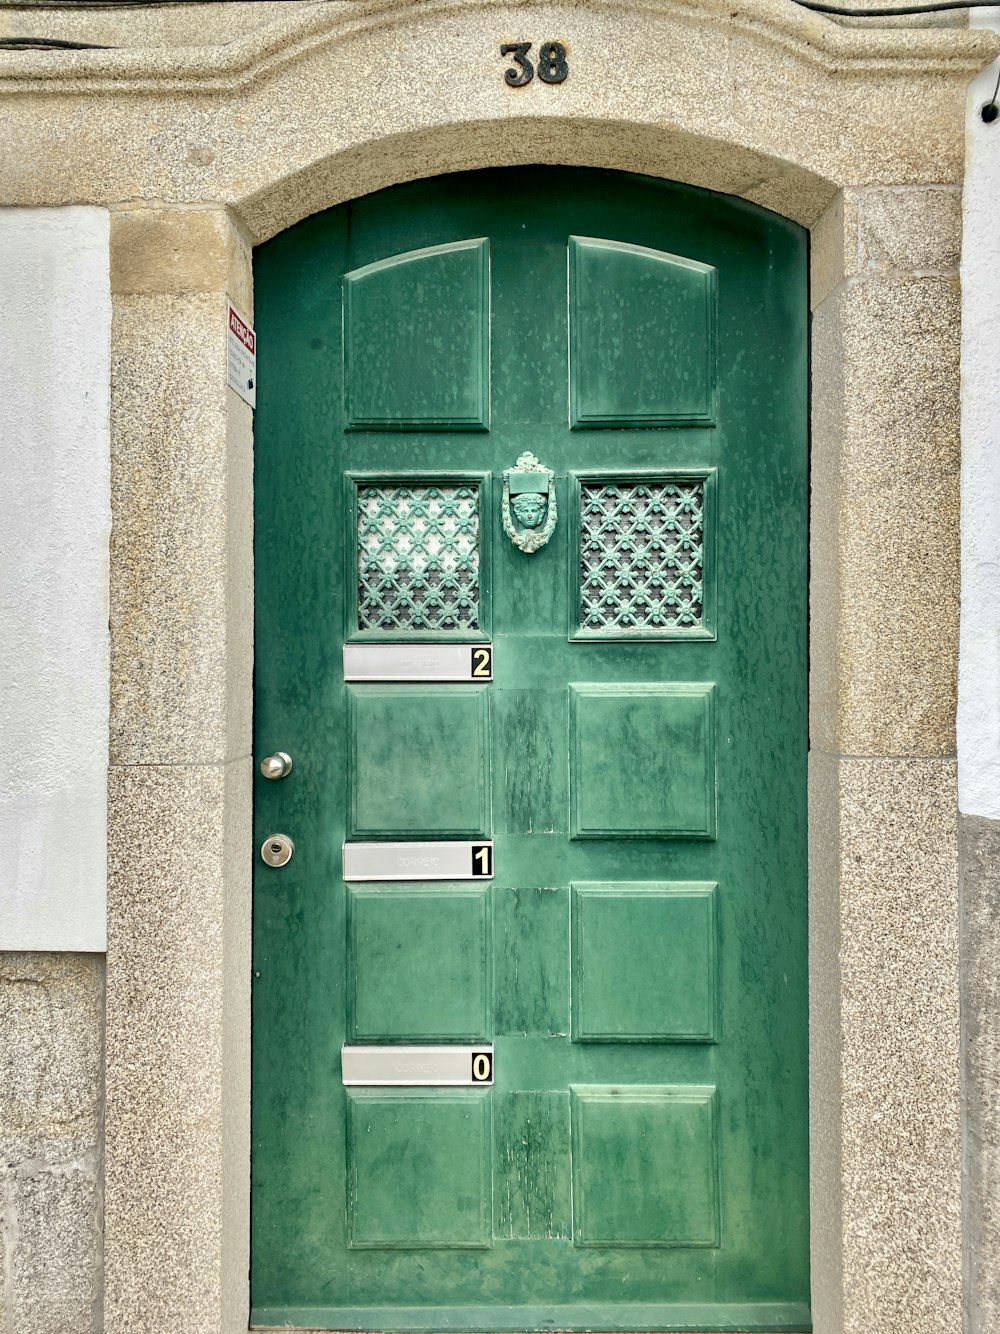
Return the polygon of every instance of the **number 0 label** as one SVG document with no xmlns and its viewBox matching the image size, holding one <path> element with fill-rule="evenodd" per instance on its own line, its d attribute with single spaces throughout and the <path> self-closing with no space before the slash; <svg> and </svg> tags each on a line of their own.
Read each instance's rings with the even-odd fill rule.
<svg viewBox="0 0 1000 1334">
<path fill-rule="evenodd" d="M 493 1066 L 491 1054 L 487 1052 L 472 1052 L 472 1083 L 476 1084 L 491 1083 L 493 1078 Z"/>
</svg>

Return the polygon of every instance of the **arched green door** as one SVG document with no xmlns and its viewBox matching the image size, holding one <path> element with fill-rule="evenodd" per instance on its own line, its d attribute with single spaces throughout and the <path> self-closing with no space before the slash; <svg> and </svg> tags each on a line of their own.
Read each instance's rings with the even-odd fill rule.
<svg viewBox="0 0 1000 1334">
<path fill-rule="evenodd" d="M 261 248 L 256 264 L 259 391 L 256 427 L 256 758 L 286 750 L 294 769 L 278 782 L 256 775 L 253 1024 L 253 1323 L 371 1330 L 800 1330 L 808 1327 L 806 893 L 807 478 L 806 241 L 802 230 L 753 206 L 652 180 L 594 171 L 536 167 L 460 175 L 394 188 L 309 219 Z M 292 861 L 270 868 L 258 850 L 276 832 L 294 840 Z"/>
</svg>

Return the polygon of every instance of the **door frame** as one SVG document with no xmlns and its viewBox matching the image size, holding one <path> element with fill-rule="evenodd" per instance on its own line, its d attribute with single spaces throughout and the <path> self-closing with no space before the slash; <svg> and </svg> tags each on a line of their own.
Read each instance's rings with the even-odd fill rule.
<svg viewBox="0 0 1000 1334">
<path fill-rule="evenodd" d="M 440 0 L 418 8 L 371 0 L 350 12 L 295 10 L 226 48 L 81 53 L 71 72 L 16 56 L 28 93 L 15 107 L 13 203 L 89 199 L 112 209 L 112 765 L 109 781 L 109 941 L 106 1009 L 105 1320 L 108 1333 L 175 1328 L 178 1315 L 205 1332 L 246 1329 L 248 1232 L 252 420 L 250 410 L 225 387 L 225 296 L 252 316 L 251 247 L 316 210 L 416 176 L 529 161 L 625 169 L 733 194 L 794 218 L 811 229 L 813 333 L 810 842 L 811 1166 L 814 1318 L 817 1330 L 892 1329 L 898 1319 L 957 1330 L 961 1297 L 956 799 L 953 730 L 958 621 L 958 293 L 947 258 L 958 222 L 939 207 L 962 181 L 965 85 L 996 51 L 990 33 L 929 29 L 895 34 L 847 29 L 774 0 L 757 0 L 737 14 L 723 2 L 516 6 L 506 23 L 539 39 L 570 33 L 572 81 L 511 91 L 498 76 L 496 14 L 483 0 Z M 109 83 L 133 98 L 112 106 L 115 170 L 93 119 Z M 46 177 L 46 142 L 56 135 L 76 159 L 72 182 Z M 147 131 L 151 107 L 189 153 L 173 159 Z M 644 70 L 622 72 L 621 51 L 644 51 Z M 377 90 L 386 69 L 394 76 L 390 106 Z M 427 78 L 450 51 L 448 78 Z M 931 451 L 927 469 L 911 469 L 920 448 Z M 917 1170 L 906 1158 L 908 1143 L 922 1146 Z M 939 1056 L 928 1079 L 924 1053 Z"/>
</svg>

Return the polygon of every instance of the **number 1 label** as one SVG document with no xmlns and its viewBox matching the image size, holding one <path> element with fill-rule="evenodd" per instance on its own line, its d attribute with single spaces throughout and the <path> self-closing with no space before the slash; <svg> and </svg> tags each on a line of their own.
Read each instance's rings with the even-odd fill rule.
<svg viewBox="0 0 1000 1334">
<path fill-rule="evenodd" d="M 477 877 L 493 877 L 493 852 L 491 844 L 472 844 L 472 876 Z"/>
</svg>

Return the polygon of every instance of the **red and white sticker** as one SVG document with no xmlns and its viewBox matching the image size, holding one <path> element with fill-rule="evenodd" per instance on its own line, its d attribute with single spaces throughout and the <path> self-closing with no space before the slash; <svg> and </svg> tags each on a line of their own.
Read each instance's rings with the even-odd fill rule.
<svg viewBox="0 0 1000 1334">
<path fill-rule="evenodd" d="M 227 358 L 227 383 L 252 407 L 256 407 L 256 338 L 254 330 L 230 301 L 228 305 Z"/>
</svg>

